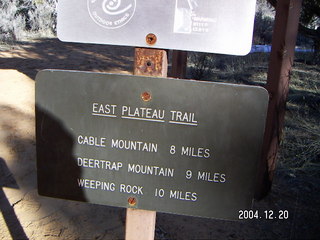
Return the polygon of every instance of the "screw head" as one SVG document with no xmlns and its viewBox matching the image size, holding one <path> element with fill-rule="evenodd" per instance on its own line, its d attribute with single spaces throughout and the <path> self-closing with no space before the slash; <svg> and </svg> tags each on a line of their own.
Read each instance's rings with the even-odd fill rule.
<svg viewBox="0 0 320 240">
<path fill-rule="evenodd" d="M 146 39 L 146 43 L 149 45 L 154 45 L 156 43 L 157 39 L 156 35 L 152 33 L 148 33 L 150 34 L 147 34 Z"/>
<path fill-rule="evenodd" d="M 147 102 L 151 100 L 152 98 L 150 93 L 148 92 L 143 92 L 142 94 L 141 92 L 141 97 L 143 101 Z"/>
<path fill-rule="evenodd" d="M 128 200 L 129 205 L 131 206 L 135 206 L 137 202 L 136 198 L 134 197 L 129 197 Z"/>
</svg>

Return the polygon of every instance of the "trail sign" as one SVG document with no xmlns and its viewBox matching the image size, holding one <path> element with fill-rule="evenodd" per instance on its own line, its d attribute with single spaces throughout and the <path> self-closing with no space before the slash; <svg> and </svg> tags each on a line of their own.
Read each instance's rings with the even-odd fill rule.
<svg viewBox="0 0 320 240">
<path fill-rule="evenodd" d="M 268 97 L 266 90 L 258 87 L 148 77 L 68 71 L 47 70 L 39 73 L 36 79 L 36 126 L 37 148 L 38 192 L 42 195 L 121 207 L 129 207 L 170 213 L 226 219 L 237 219 L 239 210 L 251 208 L 254 191 L 256 172 L 261 150 Z"/>
<path fill-rule="evenodd" d="M 256 0 L 212 0 L 208 1 L 202 0 L 150 0 L 146 1 L 138 0 L 59 0 L 58 5 L 58 23 L 57 30 L 59 39 L 63 41 L 120 45 L 125 45 L 141 47 L 148 47 L 194 51 L 242 55 L 249 53 L 251 47 Z M 150 33 L 156 35 L 156 40 L 151 46 L 146 40 L 146 36 Z"/>
</svg>

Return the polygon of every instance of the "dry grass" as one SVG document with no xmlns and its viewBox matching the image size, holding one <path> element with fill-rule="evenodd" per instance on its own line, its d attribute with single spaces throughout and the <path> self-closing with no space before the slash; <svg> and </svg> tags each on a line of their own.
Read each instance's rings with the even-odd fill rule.
<svg viewBox="0 0 320 240">
<path fill-rule="evenodd" d="M 21 40 L 32 39 L 42 37 L 54 37 L 56 30 L 56 12 L 57 0 L 36 0 L 32 1 L 26 0 L 0 0 L 0 7 L 1 8 L 0 15 L 0 42 L 7 42 L 10 44 L 17 40 Z"/>
<path fill-rule="evenodd" d="M 266 81 L 267 75 L 266 76 L 267 70 L 269 54 L 263 53 L 257 53 L 249 54 L 243 57 L 239 56 L 220 55 L 216 54 L 196 53 L 190 53 L 189 56 L 188 63 L 189 69 L 188 67 L 187 77 L 193 79 L 210 81 L 219 82 L 223 82 L 243 84 L 254 85 L 264 85 Z"/>
<path fill-rule="evenodd" d="M 320 166 L 320 84 L 320 66 L 309 66 L 301 63 L 297 63 L 294 68 L 291 80 L 290 91 L 288 98 L 287 110 L 284 133 L 284 137 L 281 148 L 281 152 L 279 162 L 279 167 L 285 168 L 294 171 L 302 171 L 312 175 L 319 174 Z"/>
</svg>

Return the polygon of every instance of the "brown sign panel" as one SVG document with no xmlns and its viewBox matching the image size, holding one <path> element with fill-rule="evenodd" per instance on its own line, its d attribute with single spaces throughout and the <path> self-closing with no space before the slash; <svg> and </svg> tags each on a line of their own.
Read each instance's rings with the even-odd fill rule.
<svg viewBox="0 0 320 240">
<path fill-rule="evenodd" d="M 260 156 L 268 99 L 268 95 L 265 89 L 258 87 L 161 78 L 81 72 L 47 70 L 39 73 L 36 80 L 36 124 L 38 183 L 39 194 L 52 197 L 70 199 L 120 207 L 131 207 L 162 212 L 227 219 L 237 219 L 239 210 L 250 208 L 252 203 L 257 166 Z"/>
</svg>

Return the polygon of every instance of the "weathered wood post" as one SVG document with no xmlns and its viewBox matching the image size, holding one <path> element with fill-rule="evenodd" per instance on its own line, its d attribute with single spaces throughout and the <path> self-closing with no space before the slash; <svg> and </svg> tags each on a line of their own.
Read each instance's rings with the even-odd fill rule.
<svg viewBox="0 0 320 240">
<path fill-rule="evenodd" d="M 173 50 L 172 53 L 172 66 L 171 77 L 184 79 L 186 77 L 187 59 L 188 54 L 187 51 L 183 51 Z"/>
<path fill-rule="evenodd" d="M 289 90 L 289 85 L 291 70 L 294 58 L 294 53 L 297 35 L 302 0 L 277 0 L 275 23 L 272 42 L 272 49 L 270 58 L 267 83 L 266 88 L 268 90 L 270 98 L 269 103 L 262 156 L 258 177 L 258 182 L 256 190 L 256 198 L 260 199 L 267 194 L 271 187 L 275 168 L 278 150 L 282 137 L 282 130 L 284 122 L 285 109 L 286 101 Z"/>
<path fill-rule="evenodd" d="M 167 56 L 167 52 L 165 50 L 142 48 L 135 48 L 134 69 L 134 75 L 146 76 L 161 77 L 167 77 L 168 60 Z M 156 211 L 149 211 L 137 209 L 133 209 L 127 208 L 126 220 L 125 239 L 128 240 L 150 240 L 154 239 L 156 218 Z M 155 41 L 156 37 L 149 34 L 146 39 L 146 40 L 150 45 Z"/>
<path fill-rule="evenodd" d="M 125 239 L 128 240 L 153 240 L 154 238 L 155 233 L 156 215 L 156 211 L 150 211 L 138 209 L 132 209 L 128 208 L 127 211 L 126 216 L 126 220 Z"/>
</svg>

